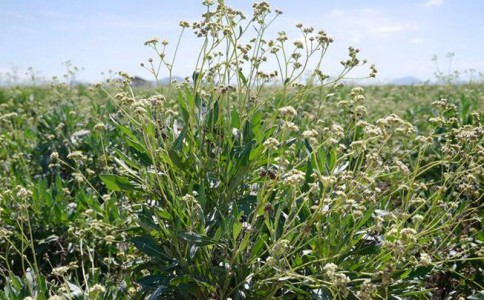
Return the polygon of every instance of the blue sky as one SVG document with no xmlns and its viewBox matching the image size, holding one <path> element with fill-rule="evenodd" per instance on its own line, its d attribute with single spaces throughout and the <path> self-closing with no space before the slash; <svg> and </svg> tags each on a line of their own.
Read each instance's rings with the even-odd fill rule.
<svg viewBox="0 0 484 300">
<path fill-rule="evenodd" d="M 154 36 L 168 40 L 174 45 L 180 31 L 178 20 L 196 21 L 204 10 L 200 0 L 156 1 L 141 0 L 135 1 L 67 0 L 0 0 L 0 73 L 12 71 L 12 66 L 16 66 L 20 75 L 30 66 L 42 77 L 62 76 L 65 72 L 64 61 L 71 60 L 74 65 L 84 68 L 78 79 L 94 82 L 103 78 L 102 72 L 122 70 L 146 78 L 151 76 L 138 65 L 154 55 L 152 51 L 142 43 Z M 473 69 L 484 73 L 484 0 L 389 0 L 385 1 L 367 0 L 332 0 L 279 0 L 270 1 L 272 8 L 281 9 L 284 13 L 274 25 L 272 34 L 284 29 L 293 40 L 299 37 L 294 25 L 299 22 L 323 30 L 336 39 L 329 53 L 326 68 L 335 74 L 339 60 L 346 58 L 347 47 L 352 45 L 360 49 L 361 56 L 377 66 L 379 72 L 377 80 L 381 82 L 405 76 L 414 76 L 421 79 L 432 79 L 435 68 L 431 59 L 433 55 L 438 55 L 443 69 L 447 69 L 446 54 L 451 51 L 456 53 L 451 68 L 462 71 Z M 188 33 L 182 44 L 175 70 L 176 75 L 185 76 L 192 72 L 197 51 L 196 39 Z M 243 9 L 248 15 L 251 11 L 251 1 L 225 0 L 230 6 Z"/>
</svg>

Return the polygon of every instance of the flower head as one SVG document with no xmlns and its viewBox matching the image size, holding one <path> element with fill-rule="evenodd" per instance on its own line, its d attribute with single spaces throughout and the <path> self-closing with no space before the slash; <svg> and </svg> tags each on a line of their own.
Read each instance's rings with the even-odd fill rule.
<svg viewBox="0 0 484 300">
<path fill-rule="evenodd" d="M 284 117 L 289 117 L 291 118 L 297 115 L 297 111 L 291 106 L 286 106 L 279 109 L 279 113 Z"/>
</svg>

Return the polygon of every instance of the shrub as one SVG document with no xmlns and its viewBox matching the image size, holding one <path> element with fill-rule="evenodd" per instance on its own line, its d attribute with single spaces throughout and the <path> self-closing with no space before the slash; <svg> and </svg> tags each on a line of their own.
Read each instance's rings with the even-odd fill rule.
<svg viewBox="0 0 484 300">
<path fill-rule="evenodd" d="M 482 215 L 484 150 L 482 121 L 478 112 L 482 102 L 482 84 L 430 86 L 360 88 L 342 85 L 352 70 L 366 64 L 352 46 L 338 76 L 324 74 L 325 58 L 333 40 L 327 33 L 299 24 L 301 38 L 292 42 L 284 31 L 267 40 L 281 12 L 263 2 L 254 4 L 250 17 L 220 1 L 206 1 L 201 22 L 180 22 L 182 33 L 172 53 L 170 43 L 154 38 L 144 43 L 153 49 L 156 57 L 142 64 L 158 82 L 156 89 L 134 88 L 130 74 L 120 73 L 121 79 L 91 87 L 57 84 L 47 87 L 12 87 L 0 89 L 0 288 L 0 299 L 264 299 L 268 298 L 317 299 L 478 299 L 482 296 L 483 252 Z M 199 38 L 200 52 L 193 74 L 184 80 L 163 86 L 159 81 L 165 71 L 173 80 L 178 49 L 184 46 L 182 36 L 191 30 Z M 75 78 L 75 67 L 68 63 L 68 78 Z M 368 77 L 374 77 L 377 69 L 370 65 Z"/>
<path fill-rule="evenodd" d="M 131 242 L 147 257 L 136 268 L 141 297 L 240 299 L 315 297 L 321 299 L 373 298 L 377 296 L 424 297 L 434 288 L 443 289 L 441 277 L 456 291 L 466 293 L 479 289 L 482 249 L 474 246 L 482 242 L 478 209 L 482 204 L 482 130 L 478 114 L 473 115 L 476 121 L 467 125 L 457 118 L 457 108 L 443 100 L 434 104 L 443 112 L 429 121 L 434 124 L 429 133 L 418 132 L 415 126 L 394 114 L 377 119 L 368 118 L 364 89 L 354 87 L 346 100 L 338 102 L 339 122 L 324 118 L 325 107 L 311 105 L 315 99 L 331 99 L 341 86 L 340 81 L 355 67 L 365 63 L 357 58 L 358 50 L 350 47 L 348 59 L 342 62 L 343 70 L 335 79 L 321 73 L 322 60 L 333 39 L 324 32 L 298 24 L 304 38 L 289 45 L 286 33 L 280 32 L 275 40 L 264 40 L 267 29 L 281 12 L 276 10 L 274 18 L 267 3 L 254 4 L 253 14 L 248 20 L 243 13 L 228 7 L 222 2 L 206 1 L 207 10 L 202 21 L 193 23 L 191 27 L 203 43 L 193 76 L 146 99 L 136 97 L 129 87 L 130 76 L 124 73 L 126 91 L 111 96 L 121 112 L 115 122 L 129 151 L 119 156 L 120 173 L 101 175 L 108 188 L 125 193 L 144 207 L 137 213 L 139 226 Z M 158 79 L 158 64 L 166 67 L 171 77 L 176 49 L 171 63 L 167 59 L 167 42 L 151 39 L 145 43 L 156 51 L 159 62 L 149 61 L 149 68 Z M 263 71 L 266 61 L 277 60 L 278 71 Z M 460 286 L 461 278 L 466 278 L 466 287 Z M 183 31 L 191 24 L 180 22 Z M 370 78 L 377 72 L 372 66 Z M 309 67 L 315 68 L 304 77 Z M 250 37 L 252 27 L 256 37 Z"/>
</svg>

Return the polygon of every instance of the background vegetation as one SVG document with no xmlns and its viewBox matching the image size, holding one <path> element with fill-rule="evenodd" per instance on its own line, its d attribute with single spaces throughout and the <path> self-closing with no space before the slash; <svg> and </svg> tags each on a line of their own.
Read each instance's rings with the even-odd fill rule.
<svg viewBox="0 0 484 300">
<path fill-rule="evenodd" d="M 299 24 L 302 38 L 291 43 L 283 31 L 271 40 L 265 37 L 266 30 L 282 12 L 272 12 L 266 3 L 255 4 L 251 17 L 222 4 L 206 1 L 207 12 L 199 23 L 180 22 L 182 31 L 191 29 L 204 41 L 194 73 L 183 82 L 152 88 L 133 88 L 130 75 L 121 73 L 120 79 L 88 87 L 55 82 L 50 86 L 13 86 L 0 89 L 0 282 L 2 299 L 308 299 L 481 299 L 483 295 L 483 246 L 482 216 L 484 145 L 481 112 L 484 98 L 482 82 L 454 85 L 450 79 L 441 85 L 351 87 L 342 84 L 353 69 L 367 64 L 358 58 L 358 49 L 350 48 L 339 75 L 330 77 L 321 71 L 325 54 L 333 40 L 324 32 Z M 168 43 L 155 38 L 145 42 L 157 54 L 144 65 L 158 79 L 164 71 L 172 78 L 176 51 L 168 52 Z M 266 71 L 270 61 L 276 62 L 276 70 Z M 377 74 L 374 66 L 369 67 L 369 78 Z"/>
</svg>

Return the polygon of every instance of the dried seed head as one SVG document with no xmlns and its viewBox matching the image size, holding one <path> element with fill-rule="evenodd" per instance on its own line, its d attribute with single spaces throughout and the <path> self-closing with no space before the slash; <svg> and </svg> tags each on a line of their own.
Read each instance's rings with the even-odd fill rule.
<svg viewBox="0 0 484 300">
<path fill-rule="evenodd" d="M 54 151 L 55 152 L 52 152 L 50 156 L 50 160 L 54 163 L 58 161 L 56 160 L 58 160 L 59 156 L 58 152 Z"/>
<path fill-rule="evenodd" d="M 287 106 L 279 109 L 279 113 L 284 117 L 289 117 L 291 118 L 296 116 L 297 115 L 297 111 L 291 106 Z"/>
<path fill-rule="evenodd" d="M 104 131 L 106 128 L 105 124 L 101 122 L 99 123 L 97 123 L 94 127 L 95 130 L 100 131 Z"/>
<path fill-rule="evenodd" d="M 67 156 L 68 159 L 77 160 L 85 160 L 86 158 L 81 151 L 74 151 L 70 153 Z"/>
<path fill-rule="evenodd" d="M 156 37 L 154 37 L 150 39 L 145 41 L 144 44 L 145 45 L 154 45 L 158 43 L 159 41 L 160 40 Z"/>
<path fill-rule="evenodd" d="M 265 148 L 269 150 L 273 150 L 279 145 L 279 141 L 277 139 L 270 137 L 263 144 Z"/>
</svg>

